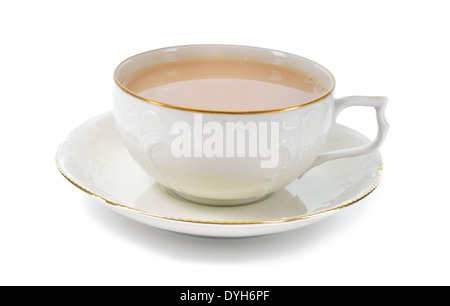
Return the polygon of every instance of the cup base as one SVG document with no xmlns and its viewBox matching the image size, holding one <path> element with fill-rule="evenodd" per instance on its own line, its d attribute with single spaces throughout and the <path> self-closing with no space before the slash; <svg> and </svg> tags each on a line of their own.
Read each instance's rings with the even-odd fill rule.
<svg viewBox="0 0 450 306">
<path fill-rule="evenodd" d="M 266 199 L 272 195 L 272 193 L 267 195 L 256 197 L 241 199 L 234 199 L 228 200 L 204 198 L 193 196 L 188 195 L 170 189 L 166 189 L 169 195 L 186 200 L 192 202 L 205 205 L 216 206 L 235 206 L 249 204 L 257 202 Z"/>
</svg>

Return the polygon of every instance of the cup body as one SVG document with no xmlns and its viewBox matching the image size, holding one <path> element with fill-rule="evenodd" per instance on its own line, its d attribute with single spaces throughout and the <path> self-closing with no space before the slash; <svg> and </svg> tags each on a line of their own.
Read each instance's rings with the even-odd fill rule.
<svg viewBox="0 0 450 306">
<path fill-rule="evenodd" d="M 334 78 L 324 67 L 302 57 L 278 51 L 251 47 L 223 45 L 194 45 L 167 48 L 146 52 L 130 58 L 121 63 L 115 71 L 114 98 L 114 114 L 117 128 L 124 144 L 136 162 L 162 185 L 184 198 L 201 203 L 221 205 L 245 204 L 262 198 L 284 187 L 305 172 L 311 165 L 322 150 L 334 120 Z M 325 86 L 326 92 L 316 100 L 287 108 L 244 112 L 214 111 L 190 109 L 166 104 L 162 101 L 150 101 L 126 89 L 123 83 L 129 75 L 144 67 L 170 61 L 213 57 L 244 58 L 287 66 L 307 72 L 321 80 L 321 86 Z M 190 157 L 173 151 L 181 141 L 189 141 L 191 152 Z M 222 137 L 224 148 L 217 149 L 219 135 Z M 225 146 L 230 144 L 229 139 L 235 147 L 231 150 Z M 239 148 L 239 139 L 246 139 Z M 211 145 L 213 133 L 215 143 Z M 185 138 L 180 139 L 182 132 Z"/>
</svg>

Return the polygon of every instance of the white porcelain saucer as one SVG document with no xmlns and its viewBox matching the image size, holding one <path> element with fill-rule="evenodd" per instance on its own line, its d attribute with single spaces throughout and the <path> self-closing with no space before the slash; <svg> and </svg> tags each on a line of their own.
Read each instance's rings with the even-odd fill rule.
<svg viewBox="0 0 450 306">
<path fill-rule="evenodd" d="M 98 199 L 108 207 L 129 218 L 160 228 L 186 234 L 214 237 L 243 237 L 270 234 L 295 229 L 318 221 L 362 199 L 375 189 L 381 179 L 382 161 L 378 152 L 357 157 L 334 160 L 313 168 L 300 178 L 266 199 L 252 204 L 228 207 L 210 206 L 189 202 L 170 194 L 158 184 L 137 165 L 122 144 L 116 131 L 113 115 L 109 112 L 91 119 L 72 131 L 58 149 L 56 156 L 56 163 L 59 170 L 72 184 Z M 333 128 L 326 146 L 326 151 L 357 146 L 370 142 L 366 137 L 347 127 L 336 124 Z"/>
</svg>

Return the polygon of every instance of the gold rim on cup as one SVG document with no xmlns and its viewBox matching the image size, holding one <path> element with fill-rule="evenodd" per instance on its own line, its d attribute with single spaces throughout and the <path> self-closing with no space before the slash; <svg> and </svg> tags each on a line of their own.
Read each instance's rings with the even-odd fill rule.
<svg viewBox="0 0 450 306">
<path fill-rule="evenodd" d="M 332 73 L 327 69 L 321 65 L 313 61 L 303 57 L 282 51 L 255 47 L 236 45 L 210 45 L 204 44 L 206 45 L 184 45 L 160 48 L 151 50 L 136 54 L 124 60 L 118 65 L 114 71 L 114 81 L 121 90 L 145 102 L 164 107 L 185 111 L 204 113 L 223 114 L 239 115 L 250 114 L 260 114 L 280 112 L 293 110 L 311 105 L 324 99 L 331 95 L 334 90 L 336 82 Z M 262 110 L 244 111 L 228 111 L 201 109 L 192 108 L 179 106 L 158 101 L 146 98 L 130 90 L 118 80 L 117 73 L 119 68 L 127 61 L 131 59 L 147 53 L 158 51 L 166 49 L 188 47 L 194 47 L 196 46 L 215 46 L 219 47 L 222 46 L 239 47 L 252 48 L 260 50 L 276 51 L 281 53 L 308 61 L 320 67 L 328 73 L 331 78 L 332 83 L 330 89 L 319 97 L 313 100 L 300 104 L 282 108 Z"/>
</svg>

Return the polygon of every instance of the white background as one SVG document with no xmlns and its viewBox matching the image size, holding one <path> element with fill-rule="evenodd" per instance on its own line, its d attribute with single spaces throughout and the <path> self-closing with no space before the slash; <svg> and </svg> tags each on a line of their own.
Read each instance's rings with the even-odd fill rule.
<svg viewBox="0 0 450 306">
<path fill-rule="evenodd" d="M 0 170 L 0 285 L 387 285 L 450 284 L 450 169 L 449 164 L 450 80 L 449 7 L 445 0 L 411 1 L 243 1 L 140 1 L 2 1 L 0 5 L 0 100 L 1 165 Z M 277 49 L 307 57 L 327 67 L 337 79 L 336 96 L 355 95 L 387 95 L 390 100 L 387 111 L 391 129 L 381 150 L 385 165 L 381 184 L 372 194 L 358 203 L 323 221 L 302 229 L 280 234 L 247 239 L 205 239 L 167 232 L 138 223 L 116 214 L 80 191 L 64 179 L 55 166 L 54 157 L 58 145 L 74 127 L 93 116 L 111 110 L 112 72 L 119 62 L 130 55 L 155 48 L 195 43 L 217 43 L 249 45 Z M 376 126 L 372 112 L 356 108 L 342 114 L 338 120 L 373 137 Z"/>
</svg>

